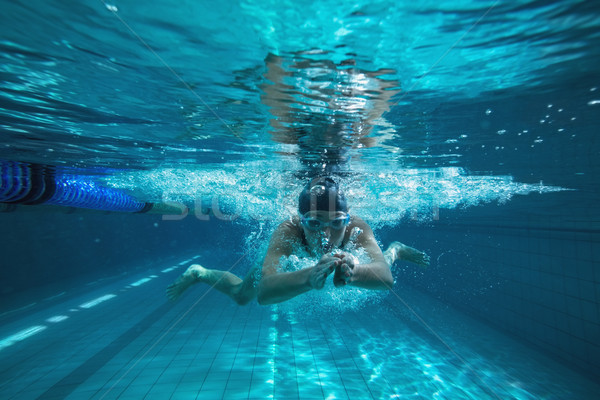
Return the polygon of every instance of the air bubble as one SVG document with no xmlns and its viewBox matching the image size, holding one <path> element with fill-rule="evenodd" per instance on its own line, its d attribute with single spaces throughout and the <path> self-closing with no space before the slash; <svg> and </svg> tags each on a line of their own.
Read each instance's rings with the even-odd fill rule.
<svg viewBox="0 0 600 400">
<path fill-rule="evenodd" d="M 486 115 L 490 115 L 492 112 L 492 110 L 490 109 L 486 109 L 485 113 Z"/>
</svg>

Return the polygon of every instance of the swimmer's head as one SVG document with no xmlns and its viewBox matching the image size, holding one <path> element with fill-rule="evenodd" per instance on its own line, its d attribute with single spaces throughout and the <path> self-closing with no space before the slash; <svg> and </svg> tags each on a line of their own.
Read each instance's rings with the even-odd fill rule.
<svg viewBox="0 0 600 400">
<path fill-rule="evenodd" d="M 299 197 L 299 213 L 301 217 L 301 224 L 308 247 L 316 254 L 323 254 L 342 245 L 346 229 L 350 221 L 347 204 L 345 197 L 335 180 L 329 177 L 322 177 L 311 180 L 304 188 Z"/>
<path fill-rule="evenodd" d="M 344 195 L 336 181 L 329 177 L 319 177 L 311 180 L 304 188 L 299 197 L 299 214 L 304 215 L 310 211 L 342 212 L 347 213 L 348 209 L 346 199 Z"/>
</svg>

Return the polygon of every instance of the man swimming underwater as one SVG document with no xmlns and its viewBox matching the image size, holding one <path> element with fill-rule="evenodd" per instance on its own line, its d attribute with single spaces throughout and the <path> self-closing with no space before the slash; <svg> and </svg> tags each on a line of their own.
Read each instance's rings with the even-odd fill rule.
<svg viewBox="0 0 600 400">
<path fill-rule="evenodd" d="M 246 304 L 256 297 L 260 305 L 279 303 L 314 289 L 318 290 L 323 288 L 328 277 L 332 274 L 334 286 L 339 288 L 347 285 L 376 290 L 389 290 L 394 285 L 390 267 L 396 260 L 403 260 L 425 266 L 429 265 L 429 257 L 424 253 L 398 242 L 393 242 L 385 252 L 381 251 L 368 224 L 358 217 L 349 214 L 345 197 L 335 180 L 328 176 L 314 179 L 306 185 L 299 197 L 299 215 L 280 224 L 273 234 L 261 269 L 254 267 L 243 280 L 230 272 L 205 268 L 197 264 L 192 265 L 172 284 L 167 289 L 167 296 L 174 301 L 192 284 L 204 282 L 229 296 L 240 305 Z M 303 247 L 320 260 L 315 265 L 295 271 L 283 272 L 280 266 L 281 257 L 287 258 Z M 349 241 L 353 241 L 354 249 L 363 249 L 370 259 L 370 263 L 360 263 L 355 256 L 344 250 Z"/>
</svg>

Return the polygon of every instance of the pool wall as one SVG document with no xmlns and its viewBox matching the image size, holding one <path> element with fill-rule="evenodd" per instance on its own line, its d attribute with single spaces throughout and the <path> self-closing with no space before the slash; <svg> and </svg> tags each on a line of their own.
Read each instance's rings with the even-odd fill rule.
<svg viewBox="0 0 600 400">
<path fill-rule="evenodd" d="M 600 230 L 593 218 L 594 208 L 571 209 L 558 218 L 536 214 L 528 203 L 537 201 L 535 197 L 517 199 L 505 207 L 503 215 L 499 207 L 497 218 L 475 212 L 441 212 L 439 220 L 427 226 L 410 225 L 397 231 L 398 239 L 427 251 L 432 255 L 432 265 L 427 269 L 420 269 L 407 264 L 398 266 L 397 279 L 407 282 L 450 304 L 486 321 L 501 330 L 512 334 L 596 380 L 600 378 L 600 270 Z M 558 201 L 566 196 L 559 193 L 552 196 Z"/>
</svg>

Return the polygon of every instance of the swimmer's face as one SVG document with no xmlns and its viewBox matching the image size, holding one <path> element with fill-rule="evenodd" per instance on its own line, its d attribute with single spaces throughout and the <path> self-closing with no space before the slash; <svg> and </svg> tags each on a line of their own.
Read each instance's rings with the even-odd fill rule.
<svg viewBox="0 0 600 400">
<path fill-rule="evenodd" d="M 319 250 L 323 252 L 329 251 L 340 246 L 343 240 L 346 229 L 350 219 L 348 214 L 344 212 L 318 211 L 309 211 L 301 217 L 303 230 L 308 244 L 311 249 Z"/>
</svg>

